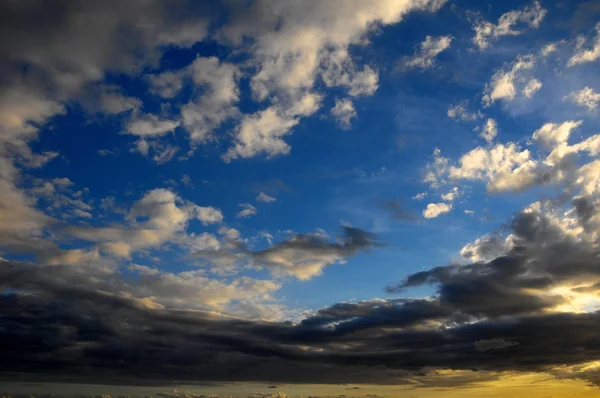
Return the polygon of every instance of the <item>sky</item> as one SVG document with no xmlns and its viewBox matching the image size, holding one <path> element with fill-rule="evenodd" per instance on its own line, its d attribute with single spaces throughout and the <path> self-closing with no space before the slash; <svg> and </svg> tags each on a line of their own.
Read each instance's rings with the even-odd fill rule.
<svg viewBox="0 0 600 398">
<path fill-rule="evenodd" d="M 41 396 L 116 395 L 197 398 L 201 396 L 275 398 L 300 397 L 543 397 L 599 396 L 600 389 L 600 204 L 600 1 L 337 0 L 170 1 L 4 0 L 0 2 L 0 353 L 0 394 Z"/>
</svg>

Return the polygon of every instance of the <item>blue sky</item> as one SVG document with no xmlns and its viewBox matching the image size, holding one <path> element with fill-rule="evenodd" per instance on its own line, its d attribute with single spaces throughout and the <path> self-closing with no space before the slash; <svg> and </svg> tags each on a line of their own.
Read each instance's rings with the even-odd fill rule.
<svg viewBox="0 0 600 398">
<path fill-rule="evenodd" d="M 473 42 L 473 18 L 495 21 L 503 14 L 528 4 L 506 2 L 492 6 L 480 4 L 446 4 L 436 13 L 419 12 L 408 15 L 402 23 L 388 25 L 369 35 L 370 45 L 351 45 L 348 49 L 357 66 L 369 66 L 378 71 L 378 84 L 374 94 L 351 99 L 357 115 L 348 129 L 341 128 L 329 111 L 339 99 L 348 98 L 348 89 L 335 87 L 329 88 L 315 78 L 315 91 L 324 97 L 317 112 L 301 119 L 284 140 L 291 148 L 288 155 L 258 154 L 250 158 L 225 162 L 220 158 L 230 145 L 235 119 L 212 131 L 215 140 L 197 147 L 191 156 L 181 159 L 190 148 L 187 129 L 178 126 L 159 141 L 179 149 L 169 162 L 157 162 L 134 151 L 135 138 L 123 134 L 124 125 L 133 118 L 130 111 L 110 116 L 76 102 L 68 103 L 64 114 L 57 116 L 41 128 L 40 140 L 32 145 L 40 151 L 58 151 L 59 157 L 30 174 L 39 178 L 70 178 L 74 190 L 89 189 L 84 199 L 97 203 L 110 196 L 125 210 L 145 192 L 158 188 L 168 189 L 196 204 L 221 208 L 227 225 L 239 230 L 257 249 L 269 246 L 260 233 L 271 233 L 275 242 L 285 239 L 289 232 L 306 233 L 321 229 L 334 236 L 343 223 L 374 231 L 385 245 L 329 268 L 322 275 L 307 281 L 286 281 L 274 296 L 287 305 L 313 309 L 339 301 L 383 297 L 382 286 L 414 272 L 455 260 L 462 245 L 501 225 L 515 212 L 540 194 L 486 195 L 479 186 L 468 187 L 452 214 L 426 221 L 419 214 L 431 199 L 413 200 L 414 195 L 428 191 L 423 171 L 435 147 L 454 158 L 483 142 L 473 129 L 481 126 L 487 117 L 497 120 L 502 141 L 521 140 L 547 120 L 523 101 L 517 104 L 497 104 L 484 110 L 485 116 L 473 122 L 457 123 L 447 116 L 449 107 L 468 100 L 471 113 L 480 111 L 482 90 L 494 72 L 523 53 L 534 52 L 551 41 L 575 36 L 567 27 L 558 36 L 556 26 L 565 23 L 565 9 L 574 9 L 575 4 L 567 2 L 547 8 L 546 22 L 534 30 L 525 25 L 521 35 L 500 37 L 490 50 L 479 51 Z M 177 121 L 179 108 L 196 88 L 184 85 L 182 93 L 166 101 L 149 93 L 148 76 L 184 69 L 197 57 L 217 57 L 220 62 L 244 62 L 249 57 L 209 38 L 189 48 L 167 48 L 156 66 L 132 76 L 110 73 L 96 87 L 119 85 L 120 94 L 140 100 L 139 113 L 161 114 L 160 106 L 169 110 L 161 113 Z M 428 68 L 403 70 L 403 59 L 413 56 L 427 36 L 452 36 L 451 47 L 440 53 Z M 194 267 L 175 253 L 161 248 L 148 254 L 162 259 L 159 265 L 135 255 L 132 260 L 176 273 Z M 239 81 L 239 110 L 247 115 L 265 107 L 253 100 L 249 83 L 254 67 L 243 71 Z M 92 220 L 73 220 L 99 226 L 122 219 L 120 214 L 105 214 L 96 206 Z M 396 200 L 415 220 L 394 220 L 384 204 Z M 240 203 L 251 203 L 258 213 L 250 218 L 236 219 Z M 198 233 L 217 230 L 192 221 L 187 231 Z M 278 199 L 270 204 L 255 202 L 261 191 Z M 487 222 L 462 213 L 467 209 L 486 214 Z M 553 58 L 538 66 L 542 73 L 552 73 Z M 429 193 L 433 198 L 445 192 L 440 188 Z M 73 242 L 73 247 L 88 247 L 86 242 Z M 241 271 L 241 275 L 256 276 L 254 271 Z M 190 184 L 180 181 L 188 175 Z M 102 157 L 99 151 L 110 151 Z"/>
<path fill-rule="evenodd" d="M 63 280 L 158 311 L 195 311 L 254 322 L 305 322 L 340 303 L 395 305 L 420 299 L 444 302 L 445 282 L 430 276 L 426 283 L 411 283 L 411 276 L 440 267 L 483 265 L 527 247 L 533 253 L 551 243 L 525 239 L 527 230 L 518 228 L 519 217 L 534 214 L 560 230 L 561 236 L 596 247 L 596 234 L 579 213 L 581 201 L 597 203 L 597 180 L 600 35 L 600 9 L 594 1 L 507 1 L 497 2 L 416 0 L 403 2 L 270 2 L 182 4 L 167 12 L 161 2 L 133 3 L 120 12 L 112 4 L 40 5 L 33 2 L 7 6 L 5 35 L 15 42 L 2 44 L 4 78 L 0 104 L 0 194 L 0 257 L 6 266 L 65 272 Z M 543 311 L 579 313 L 600 309 L 600 301 L 579 289 L 581 280 L 561 279 L 534 296 L 541 301 L 561 292 L 564 302 Z M 5 294 L 35 294 L 37 286 L 4 285 Z M 492 319 L 491 312 L 472 313 L 463 308 L 456 311 L 482 321 Z M 547 275 L 537 268 L 526 275 Z"/>
</svg>

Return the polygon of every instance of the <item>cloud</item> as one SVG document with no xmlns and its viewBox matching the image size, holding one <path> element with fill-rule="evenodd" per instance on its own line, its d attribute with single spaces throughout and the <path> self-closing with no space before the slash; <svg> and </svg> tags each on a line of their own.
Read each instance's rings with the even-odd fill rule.
<svg viewBox="0 0 600 398">
<path fill-rule="evenodd" d="M 596 59 L 600 58 L 600 23 L 598 23 L 595 28 L 596 32 L 596 36 L 592 48 L 586 50 L 584 47 L 586 41 L 585 37 L 581 36 L 578 37 L 576 46 L 574 54 L 573 54 L 566 65 L 570 67 L 581 64 L 595 61 Z"/>
<path fill-rule="evenodd" d="M 487 143 L 491 145 L 496 137 L 498 133 L 497 128 L 497 124 L 495 120 L 490 118 L 489 117 L 484 126 L 480 135 Z"/>
<path fill-rule="evenodd" d="M 348 47 L 364 42 L 375 26 L 383 26 L 401 21 L 406 14 L 413 11 L 438 11 L 446 1 L 440 0 L 421 0 L 402 3 L 386 0 L 370 3 L 354 2 L 350 4 L 333 6 L 322 4 L 307 8 L 293 2 L 286 2 L 274 7 L 270 3 L 259 1 L 236 9 L 229 23 L 222 29 L 221 36 L 227 42 L 238 46 L 247 38 L 253 39 L 252 62 L 257 72 L 249 79 L 253 97 L 259 101 L 277 98 L 277 102 L 252 114 L 244 116 L 236 132 L 235 143 L 224 156 L 225 161 L 264 154 L 270 157 L 289 153 L 290 147 L 283 139 L 299 123 L 301 118 L 316 113 L 320 107 L 320 96 L 312 92 L 319 77 L 329 87 L 346 87 L 350 96 L 372 95 L 378 87 L 378 77 L 376 71 L 368 65 L 358 67 L 349 55 Z"/>
<path fill-rule="evenodd" d="M 276 201 L 278 199 L 270 196 L 261 191 L 258 196 L 257 196 L 255 200 L 259 202 L 266 203 L 272 203 Z"/>
<path fill-rule="evenodd" d="M 482 352 L 493 350 L 499 350 L 507 348 L 516 345 L 517 343 L 507 341 L 503 339 L 491 339 L 487 340 L 479 340 L 474 343 L 475 349 Z"/>
<path fill-rule="evenodd" d="M 383 205 L 385 210 L 389 212 L 391 216 L 394 220 L 403 221 L 414 221 L 416 218 L 414 214 L 411 210 L 407 209 L 403 206 L 402 201 L 386 201 Z"/>
<path fill-rule="evenodd" d="M 429 193 L 425 192 L 422 192 L 417 194 L 411 199 L 416 200 L 420 200 L 424 199 L 427 195 Z"/>
<path fill-rule="evenodd" d="M 458 187 L 453 187 L 452 190 L 446 193 L 441 195 L 441 199 L 448 202 L 452 202 L 460 196 L 460 193 Z"/>
<path fill-rule="evenodd" d="M 476 21 L 473 27 L 475 34 L 472 40 L 475 45 L 481 50 L 488 48 L 492 42 L 503 36 L 515 36 L 523 34 L 524 30 L 515 29 L 515 26 L 520 23 L 527 25 L 530 28 L 538 28 L 541 22 L 544 18 L 547 12 L 541 5 L 539 1 L 535 1 L 532 5 L 524 7 L 523 9 L 510 11 L 500 16 L 496 25 L 487 21 Z"/>
<path fill-rule="evenodd" d="M 331 115 L 335 118 L 337 122 L 343 129 L 347 129 L 351 128 L 352 123 L 352 119 L 357 118 L 357 114 L 354 107 L 353 103 L 348 99 L 344 99 L 340 100 L 336 99 L 335 106 L 331 108 Z"/>
<path fill-rule="evenodd" d="M 357 228 L 349 227 L 343 227 L 343 234 L 338 242 L 330 242 L 323 236 L 316 234 L 295 234 L 289 239 L 276 244 L 265 250 L 249 253 L 252 260 L 255 264 L 267 266 L 277 275 L 286 276 L 293 276 L 301 280 L 307 280 L 321 274 L 325 267 L 345 260 L 361 251 L 377 245 L 372 234 Z"/>
<path fill-rule="evenodd" d="M 152 137 L 164 135 L 172 132 L 181 124 L 177 121 L 161 119 L 155 115 L 149 114 L 145 114 L 130 121 L 126 127 L 126 132 L 129 134 L 144 137 Z"/>
<path fill-rule="evenodd" d="M 176 72 L 165 72 L 159 75 L 150 76 L 150 81 L 155 91 L 164 98 L 173 98 L 184 87 L 183 80 L 190 80 L 193 85 L 196 94 L 194 99 L 181 107 L 181 114 L 183 125 L 190 135 L 191 140 L 197 143 L 212 140 L 216 129 L 227 120 L 238 116 L 239 112 L 235 105 L 239 100 L 240 93 L 238 83 L 241 73 L 239 67 L 230 63 L 220 61 L 215 57 L 197 57 L 188 67 Z"/>
<path fill-rule="evenodd" d="M 451 36 L 441 36 L 437 37 L 427 36 L 425 40 L 420 44 L 419 49 L 413 56 L 405 60 L 404 67 L 408 69 L 417 68 L 424 69 L 428 69 L 434 66 L 436 58 L 439 54 L 449 48 L 453 39 Z"/>
<path fill-rule="evenodd" d="M 438 151 L 434 154 L 434 161 L 427 166 L 428 171 L 424 179 L 435 187 L 450 180 L 460 180 L 485 181 L 489 192 L 519 191 L 538 185 L 552 183 L 567 182 L 573 184 L 577 178 L 572 175 L 574 156 L 580 152 L 596 153 L 597 145 L 595 135 L 577 144 L 571 145 L 567 144 L 567 140 L 572 130 L 578 127 L 582 122 L 569 121 L 559 124 L 547 123 L 533 133 L 532 138 L 535 143 L 541 146 L 547 157 L 535 158 L 529 149 L 522 149 L 514 142 L 498 143 L 489 148 L 476 147 L 459 157 L 458 164 L 454 165 Z"/>
<path fill-rule="evenodd" d="M 201 221 L 204 225 L 222 223 L 223 216 L 220 210 L 210 206 L 206 207 L 200 206 L 182 199 L 172 192 L 166 189 L 155 189 L 148 192 L 139 200 L 132 205 L 125 218 L 129 225 L 115 225 L 107 227 L 69 226 L 64 227 L 64 232 L 81 240 L 100 244 L 101 248 L 112 255 L 128 257 L 130 253 L 143 249 L 160 247 L 167 242 L 186 242 L 191 238 L 185 233 L 189 220 L 196 219 Z"/>
<path fill-rule="evenodd" d="M 282 138 L 289 134 L 292 127 L 296 126 L 300 121 L 300 117 L 311 115 L 318 110 L 321 97 L 314 94 L 307 94 L 290 108 L 285 110 L 275 105 L 253 115 L 248 115 L 243 118 L 237 130 L 235 143 L 222 158 L 227 161 L 238 158 L 251 158 L 262 152 L 270 157 L 289 153 L 291 148 Z"/>
<path fill-rule="evenodd" d="M 248 203 L 244 203 L 242 204 L 238 205 L 244 209 L 242 210 L 235 215 L 239 218 L 247 218 L 257 214 L 257 210 L 252 204 Z"/>
<path fill-rule="evenodd" d="M 422 213 L 423 217 L 429 219 L 436 218 L 442 214 L 447 213 L 451 211 L 453 206 L 449 203 L 439 202 L 441 203 L 429 203 L 426 208 Z"/>
<path fill-rule="evenodd" d="M 569 94 L 565 99 L 569 99 L 577 105 L 581 107 L 585 107 L 590 111 L 594 111 L 598 106 L 600 102 L 600 93 L 596 93 L 591 88 L 586 86 L 585 88 L 579 91 L 575 91 Z"/>
<path fill-rule="evenodd" d="M 523 96 L 527 98 L 532 98 L 533 95 L 541 88 L 543 84 L 537 79 L 531 79 L 525 86 L 522 91 Z"/>
<path fill-rule="evenodd" d="M 467 112 L 468 101 L 464 101 L 456 105 L 450 105 L 447 112 L 448 117 L 460 121 L 474 121 L 479 119 L 483 117 L 480 111 L 476 112 Z"/>
<path fill-rule="evenodd" d="M 518 56 L 516 60 L 512 63 L 508 69 L 501 69 L 493 75 L 490 83 L 486 87 L 482 100 L 485 106 L 489 106 L 498 100 L 512 101 L 516 98 L 517 92 L 517 85 L 522 85 L 524 82 L 523 71 L 532 70 L 535 64 L 536 60 L 534 55 L 531 54 L 523 56 Z M 523 89 L 523 95 L 528 96 L 528 94 L 533 95 L 541 86 L 536 88 L 537 84 L 535 79 L 528 82 Z"/>
</svg>

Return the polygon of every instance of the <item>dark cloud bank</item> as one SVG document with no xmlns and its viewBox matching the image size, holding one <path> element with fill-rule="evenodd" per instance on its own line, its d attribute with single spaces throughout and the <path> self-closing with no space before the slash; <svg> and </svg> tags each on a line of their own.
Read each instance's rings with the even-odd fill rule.
<svg viewBox="0 0 600 398">
<path fill-rule="evenodd" d="M 586 282 L 587 290 L 596 290 L 600 275 L 596 245 L 577 240 L 566 234 L 541 212 L 529 210 L 518 214 L 512 222 L 513 248 L 491 261 L 438 267 L 408 276 L 405 280 L 388 288 L 388 292 L 397 293 L 418 285 L 431 284 L 437 286 L 437 294 L 429 299 L 409 299 L 397 298 L 356 303 L 340 303 L 320 310 L 296 324 L 238 320 L 195 311 L 151 309 L 136 300 L 108 291 L 110 283 L 100 286 L 96 276 L 83 273 L 72 266 L 41 267 L 33 264 L 3 261 L 0 266 L 0 283 L 4 292 L 0 298 L 0 350 L 3 354 L 0 369 L 3 378 L 139 384 L 202 381 L 259 381 L 325 383 L 353 382 L 378 383 L 402 383 L 403 376 L 438 368 L 497 371 L 547 371 L 558 365 L 570 365 L 596 360 L 600 357 L 600 315 L 596 313 L 563 313 L 547 311 L 565 301 L 564 297 L 547 293 L 552 287 Z M 591 203 L 579 204 L 581 224 L 585 226 Z M 584 377 L 596 382 L 598 375 L 586 373 Z"/>
</svg>

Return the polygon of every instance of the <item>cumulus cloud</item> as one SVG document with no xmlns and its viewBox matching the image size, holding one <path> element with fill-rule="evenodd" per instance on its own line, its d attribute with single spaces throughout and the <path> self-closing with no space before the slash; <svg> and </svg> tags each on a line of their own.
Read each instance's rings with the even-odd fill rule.
<svg viewBox="0 0 600 398">
<path fill-rule="evenodd" d="M 348 99 L 344 99 L 338 100 L 337 98 L 334 107 L 332 107 L 330 112 L 340 126 L 345 129 L 349 129 L 352 124 L 352 119 L 357 118 L 357 114 L 354 107 L 353 103 Z"/>
<path fill-rule="evenodd" d="M 543 84 L 537 79 L 531 79 L 525 86 L 522 91 L 523 96 L 527 98 L 532 98 L 535 93 L 540 90 Z"/>
<path fill-rule="evenodd" d="M 426 208 L 422 213 L 423 217 L 429 219 L 436 218 L 443 214 L 450 212 L 452 209 L 453 205 L 450 203 L 439 202 L 441 203 L 429 203 Z"/>
<path fill-rule="evenodd" d="M 251 77 L 250 84 L 254 98 L 261 101 L 276 96 L 278 103 L 243 117 L 237 130 L 234 144 L 224 156 L 225 160 L 252 157 L 262 153 L 270 157 L 289 153 L 290 147 L 283 139 L 300 122 L 300 118 L 314 114 L 320 107 L 320 98 L 312 91 L 319 76 L 328 87 L 346 87 L 350 96 L 371 95 L 378 88 L 378 77 L 376 71 L 367 65 L 359 68 L 348 54 L 349 45 L 362 43 L 375 26 L 384 26 L 401 21 L 408 12 L 420 10 L 436 11 L 446 2 L 441 0 L 428 0 L 399 3 L 387 0 L 367 3 L 357 2 L 336 5 L 315 3 L 310 8 L 294 2 L 283 2 L 274 7 L 271 3 L 259 1 L 237 10 L 230 23 L 222 29 L 222 36 L 235 44 L 241 43 L 244 38 L 253 38 L 252 56 L 258 72 Z"/>
<path fill-rule="evenodd" d="M 585 37 L 581 36 L 578 37 L 576 46 L 575 51 L 569 60 L 567 64 L 569 67 L 594 61 L 600 57 L 600 22 L 595 27 L 595 31 L 596 37 L 595 37 L 591 48 L 584 48 L 586 41 Z"/>
<path fill-rule="evenodd" d="M 579 91 L 575 91 L 569 94 L 565 99 L 569 99 L 578 106 L 586 108 L 590 111 L 594 111 L 598 106 L 600 102 L 600 93 L 595 92 L 592 88 L 586 86 L 585 88 Z"/>
<path fill-rule="evenodd" d="M 404 67 L 408 69 L 416 68 L 423 69 L 429 69 L 435 65 L 435 61 L 438 55 L 449 48 L 453 39 L 451 36 L 441 36 L 437 37 L 427 36 L 425 40 L 420 44 L 419 49 L 413 56 L 405 60 Z"/>
<path fill-rule="evenodd" d="M 272 203 L 276 201 L 278 199 L 270 196 L 261 191 L 257 197 L 256 196 L 256 201 L 266 203 Z"/>
<path fill-rule="evenodd" d="M 487 107 L 499 100 L 511 101 L 515 99 L 517 95 L 517 87 L 524 84 L 525 78 L 522 72 L 533 69 L 535 65 L 536 59 L 534 55 L 531 54 L 523 56 L 519 56 L 508 68 L 500 70 L 493 75 L 490 83 L 486 87 L 482 100 Z M 541 87 L 541 83 L 534 79 L 528 82 L 522 89 L 523 95 L 528 97 L 533 94 Z"/>
<path fill-rule="evenodd" d="M 497 124 L 495 120 L 490 118 L 489 117 L 480 134 L 480 135 L 488 144 L 492 144 L 498 133 L 497 128 Z"/>
<path fill-rule="evenodd" d="M 343 234 L 338 242 L 330 242 L 320 234 L 295 234 L 289 239 L 274 245 L 265 250 L 251 253 L 251 260 L 257 264 L 267 266 L 277 275 L 285 276 L 290 275 L 302 280 L 307 280 L 322 273 L 323 269 L 330 265 L 341 262 L 361 251 L 377 245 L 372 234 L 357 228 L 343 227 Z"/>
<path fill-rule="evenodd" d="M 460 121 L 474 121 L 479 119 L 483 117 L 480 111 L 474 112 L 467 111 L 468 101 L 464 101 L 456 105 L 450 105 L 447 112 L 448 117 Z"/>
<path fill-rule="evenodd" d="M 164 72 L 163 74 L 151 76 L 150 81 L 155 91 L 160 95 L 166 98 L 170 98 L 176 95 L 183 88 L 185 80 L 190 80 L 197 94 L 193 100 L 182 106 L 181 111 L 182 122 L 193 142 L 204 142 L 213 138 L 214 131 L 227 120 L 238 115 L 239 111 L 235 105 L 239 100 L 239 92 L 238 81 L 241 75 L 240 69 L 235 65 L 225 62 L 221 62 L 215 57 L 197 57 L 189 66 L 176 72 Z"/>
<path fill-rule="evenodd" d="M 535 1 L 532 5 L 527 6 L 522 9 L 510 11 L 500 16 L 496 24 L 486 21 L 479 20 L 474 23 L 473 28 L 475 35 L 472 40 L 475 45 L 481 50 L 488 48 L 492 41 L 496 41 L 503 36 L 515 36 L 523 34 L 526 31 L 522 29 L 516 29 L 518 24 L 524 24 L 531 28 L 538 28 L 545 16 L 547 12 L 541 5 L 539 1 Z"/>
<path fill-rule="evenodd" d="M 235 215 L 239 218 L 247 218 L 257 214 L 257 209 L 252 204 L 248 203 L 244 203 L 239 205 L 244 210 L 242 210 Z"/>
</svg>

